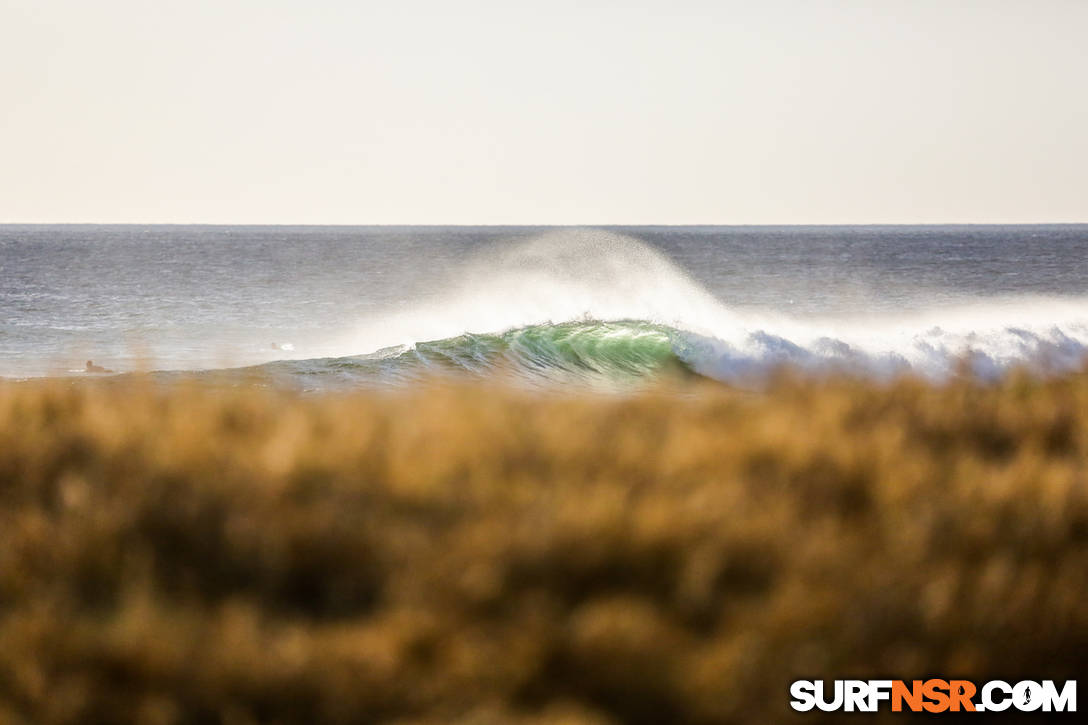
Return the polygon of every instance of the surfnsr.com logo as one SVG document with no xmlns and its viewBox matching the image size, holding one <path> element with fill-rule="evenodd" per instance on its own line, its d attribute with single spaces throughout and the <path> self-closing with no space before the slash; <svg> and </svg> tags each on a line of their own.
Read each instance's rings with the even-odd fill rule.
<svg viewBox="0 0 1088 725">
<path fill-rule="evenodd" d="M 1034 681 L 1026 680 L 1014 683 L 994 679 L 979 686 L 968 680 L 927 679 L 908 682 L 901 680 L 834 680 L 828 687 L 823 680 L 799 680 L 792 683 L 790 689 L 790 705 L 794 710 L 804 712 L 816 709 L 823 711 L 874 712 L 887 706 L 893 712 L 999 712 L 1011 709 L 1026 712 L 1076 712 L 1076 680 L 1067 680 L 1060 686 L 1051 680 Z"/>
</svg>

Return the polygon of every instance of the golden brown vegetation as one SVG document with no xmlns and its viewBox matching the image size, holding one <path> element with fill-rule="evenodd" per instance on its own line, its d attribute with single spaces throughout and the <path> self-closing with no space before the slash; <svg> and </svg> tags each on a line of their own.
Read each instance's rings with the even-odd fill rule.
<svg viewBox="0 0 1088 725">
<path fill-rule="evenodd" d="M 303 397 L 276 390 L 41 383 L 0 385 L 0 722 L 29 723 L 666 723 L 770 722 L 787 717 L 788 683 L 797 677 L 1069 677 L 1088 670 L 1088 376 L 1045 382 L 1015 376 L 996 386 L 785 382 L 758 396 L 712 387 L 618 397 L 538 395 L 479 385 L 399 392 Z"/>
</svg>

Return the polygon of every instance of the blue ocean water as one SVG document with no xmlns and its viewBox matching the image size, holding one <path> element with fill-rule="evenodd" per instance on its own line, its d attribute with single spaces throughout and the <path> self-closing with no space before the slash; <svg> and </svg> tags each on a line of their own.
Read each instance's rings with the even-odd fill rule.
<svg viewBox="0 0 1088 725">
<path fill-rule="evenodd" d="M 1059 371 L 1081 365 L 1088 350 L 1088 225 L 1010 226 L 704 227 L 345 227 L 0 225 L 0 376 L 84 375 L 86 360 L 113 371 L 195 371 L 258 366 L 259 373 L 306 387 L 409 382 L 431 374 L 510 375 L 532 381 L 612 385 L 678 370 L 730 381 L 751 378 L 785 363 L 811 371 L 845 369 L 878 377 L 907 372 L 944 377 L 965 359 L 982 375 L 996 375 L 1018 364 Z"/>
</svg>

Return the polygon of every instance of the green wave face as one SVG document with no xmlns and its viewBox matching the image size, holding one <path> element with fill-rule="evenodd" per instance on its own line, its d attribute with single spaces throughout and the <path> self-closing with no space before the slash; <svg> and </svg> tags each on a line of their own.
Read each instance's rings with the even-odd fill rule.
<svg viewBox="0 0 1088 725">
<path fill-rule="evenodd" d="M 641 322 L 608 322 L 586 321 L 525 327 L 496 335 L 468 334 L 453 338 L 419 344 L 399 357 L 411 355 L 427 367 L 447 367 L 485 374 L 507 372 L 515 376 L 534 375 L 552 379 L 571 377 L 578 379 L 622 382 L 687 369 L 673 351 L 673 331 L 667 327 Z"/>
<path fill-rule="evenodd" d="M 534 386 L 573 384 L 591 389 L 621 390 L 666 377 L 688 377 L 696 375 L 674 350 L 685 348 L 680 332 L 664 325 L 638 321 L 584 321 L 534 325 L 496 334 L 468 334 L 352 357 L 273 362 L 251 369 L 276 378 L 299 381 L 303 386 L 319 388 L 373 384 L 409 384 L 442 375 L 463 375 L 504 380 Z"/>
</svg>

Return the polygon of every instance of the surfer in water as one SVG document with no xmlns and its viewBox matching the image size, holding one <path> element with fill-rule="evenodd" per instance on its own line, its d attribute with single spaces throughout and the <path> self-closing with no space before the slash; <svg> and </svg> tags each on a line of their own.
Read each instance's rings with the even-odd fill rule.
<svg viewBox="0 0 1088 725">
<path fill-rule="evenodd" d="M 114 371 L 95 364 L 91 360 L 87 360 L 85 366 L 85 372 L 90 373 L 110 373 L 114 372 Z"/>
</svg>

